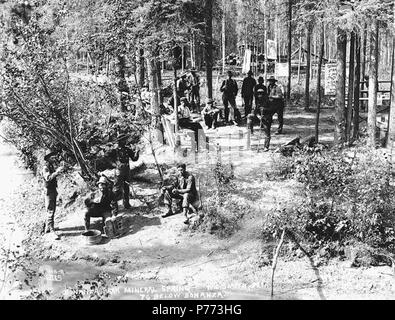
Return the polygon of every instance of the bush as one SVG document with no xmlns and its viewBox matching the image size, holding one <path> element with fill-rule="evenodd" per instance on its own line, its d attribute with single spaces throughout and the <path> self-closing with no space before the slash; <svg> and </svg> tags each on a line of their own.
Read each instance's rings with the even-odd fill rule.
<svg viewBox="0 0 395 320">
<path fill-rule="evenodd" d="M 381 248 L 395 253 L 395 221 L 393 213 L 395 209 L 395 187 L 390 184 L 390 164 L 381 151 L 368 149 L 360 145 L 352 149 L 311 152 L 302 151 L 289 162 L 286 170 L 283 162 L 281 171 L 286 172 L 287 177 L 295 179 L 306 186 L 305 193 L 306 199 L 302 202 L 273 213 L 265 225 L 263 234 L 266 238 L 276 236 L 279 229 L 286 227 L 300 235 L 304 240 L 316 244 L 318 248 L 329 243 L 337 242 L 341 245 L 349 241 L 361 242 L 374 248 Z"/>
<path fill-rule="evenodd" d="M 232 165 L 224 165 L 218 160 L 212 169 L 210 170 L 215 182 L 211 195 L 206 198 L 200 218 L 194 222 L 191 226 L 192 229 L 215 234 L 220 237 L 228 237 L 239 229 L 239 221 L 250 207 L 242 201 L 238 201 L 233 192 L 235 189 L 233 169 Z"/>
<path fill-rule="evenodd" d="M 230 199 L 224 202 L 220 203 L 217 194 L 206 199 L 207 206 L 205 207 L 203 219 L 197 224 L 193 225 L 193 229 L 199 230 L 203 232 L 208 232 L 216 235 L 222 238 L 228 237 L 238 230 L 240 226 L 239 223 L 244 214 L 249 207 L 245 204 L 233 199 Z"/>
</svg>

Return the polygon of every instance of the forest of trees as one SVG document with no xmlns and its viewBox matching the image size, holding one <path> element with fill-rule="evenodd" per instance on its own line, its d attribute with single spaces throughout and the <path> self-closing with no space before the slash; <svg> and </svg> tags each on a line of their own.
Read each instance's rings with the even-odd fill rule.
<svg viewBox="0 0 395 320">
<path fill-rule="evenodd" d="M 389 66 L 394 65 L 394 4 L 392 0 L 329 0 L 321 1 L 299 0 L 232 0 L 228 1 L 188 0 L 169 0 L 131 1 L 121 0 L 73 1 L 45 0 L 29 1 L 1 0 L 1 7 L 1 79 L 1 116 L 10 119 L 21 137 L 26 140 L 21 148 L 30 148 L 34 145 L 44 146 L 55 143 L 64 149 L 84 167 L 86 155 L 82 147 L 75 138 L 78 134 L 78 122 L 85 113 L 87 106 L 105 101 L 109 108 L 123 112 L 133 109 L 135 92 L 147 85 L 151 93 L 152 127 L 159 127 L 160 105 L 163 100 L 163 69 L 172 70 L 173 82 L 177 79 L 179 71 L 194 67 L 205 74 L 208 97 L 213 97 L 213 72 L 223 72 L 223 59 L 230 54 L 237 54 L 241 59 L 245 48 L 251 48 L 255 61 L 259 55 L 265 56 L 266 40 L 275 40 L 277 44 L 278 61 L 287 62 L 291 72 L 293 59 L 299 62 L 298 82 L 301 82 L 300 61 L 304 59 L 304 108 L 310 110 L 311 80 L 315 79 L 318 98 L 317 108 L 317 141 L 318 137 L 319 112 L 322 101 L 322 72 L 325 61 L 337 63 L 337 88 L 334 111 L 335 121 L 335 144 L 340 145 L 354 141 L 359 135 L 359 99 L 360 81 L 368 76 L 369 82 L 368 123 L 369 143 L 375 146 L 377 79 L 394 79 Z M 85 72 L 95 75 L 104 74 L 112 81 L 98 88 L 82 88 L 72 75 Z M 288 104 L 292 106 L 291 95 L 296 74 L 290 72 L 285 82 Z M 395 137 L 392 111 L 389 137 L 392 141 Z M 90 101 L 85 93 L 96 91 L 95 102 Z M 33 129 L 25 137 L 19 130 Z M 88 166 L 84 171 L 89 176 L 94 176 Z M 127 80 L 133 78 L 134 88 Z M 136 118 L 135 128 L 141 120 Z"/>
</svg>

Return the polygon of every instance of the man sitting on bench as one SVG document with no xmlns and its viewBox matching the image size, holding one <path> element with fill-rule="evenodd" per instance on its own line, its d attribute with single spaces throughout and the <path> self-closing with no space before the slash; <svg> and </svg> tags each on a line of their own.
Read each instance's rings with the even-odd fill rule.
<svg viewBox="0 0 395 320">
<path fill-rule="evenodd" d="M 204 108 L 201 113 L 204 120 L 205 124 L 208 128 L 209 129 L 215 129 L 217 125 L 218 117 L 219 113 L 219 109 L 214 106 L 214 101 L 211 99 L 207 99 L 206 105 Z"/>
<path fill-rule="evenodd" d="M 187 219 L 183 222 L 187 224 L 189 223 L 188 215 L 189 209 L 190 204 L 197 200 L 197 191 L 196 187 L 195 178 L 192 174 L 186 171 L 186 164 L 178 164 L 177 168 L 179 175 L 176 180 L 172 185 L 162 187 L 162 193 L 164 196 L 164 202 L 167 208 L 167 213 L 161 216 L 164 218 L 173 215 L 174 213 L 172 210 L 172 203 L 173 199 L 178 199 L 182 200 L 182 206 L 183 212 Z"/>
<path fill-rule="evenodd" d="M 181 103 L 178 107 L 179 123 L 179 127 L 182 128 L 193 130 L 197 148 L 197 152 L 199 149 L 199 137 L 200 135 L 203 142 L 206 138 L 202 127 L 200 123 L 192 121 L 191 117 L 191 113 L 189 108 L 187 105 L 187 100 L 185 97 L 181 98 Z"/>
</svg>

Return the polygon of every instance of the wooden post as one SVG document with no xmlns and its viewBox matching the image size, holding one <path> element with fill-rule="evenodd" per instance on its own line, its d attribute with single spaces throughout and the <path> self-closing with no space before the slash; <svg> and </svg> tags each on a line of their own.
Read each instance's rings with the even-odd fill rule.
<svg viewBox="0 0 395 320">
<path fill-rule="evenodd" d="M 280 250 L 283 244 L 285 236 L 285 229 L 283 229 L 279 243 L 274 253 L 274 255 L 272 265 L 271 285 L 271 298 L 273 298 L 274 294 L 274 277 L 276 266 L 277 266 L 278 256 L 280 252 Z"/>
</svg>

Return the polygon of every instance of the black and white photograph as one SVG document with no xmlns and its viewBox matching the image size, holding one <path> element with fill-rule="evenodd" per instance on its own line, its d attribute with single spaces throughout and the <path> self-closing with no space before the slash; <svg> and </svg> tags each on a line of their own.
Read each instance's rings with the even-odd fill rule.
<svg viewBox="0 0 395 320">
<path fill-rule="evenodd" d="M 218 315 L 253 318 L 242 301 L 303 300 L 395 300 L 395 4 L 390 0 L 0 0 L 0 300 L 127 300 L 153 303 L 144 319 L 153 316 L 195 317 Z M 194 307 L 174 306 L 176 301 L 195 303 Z"/>
</svg>

